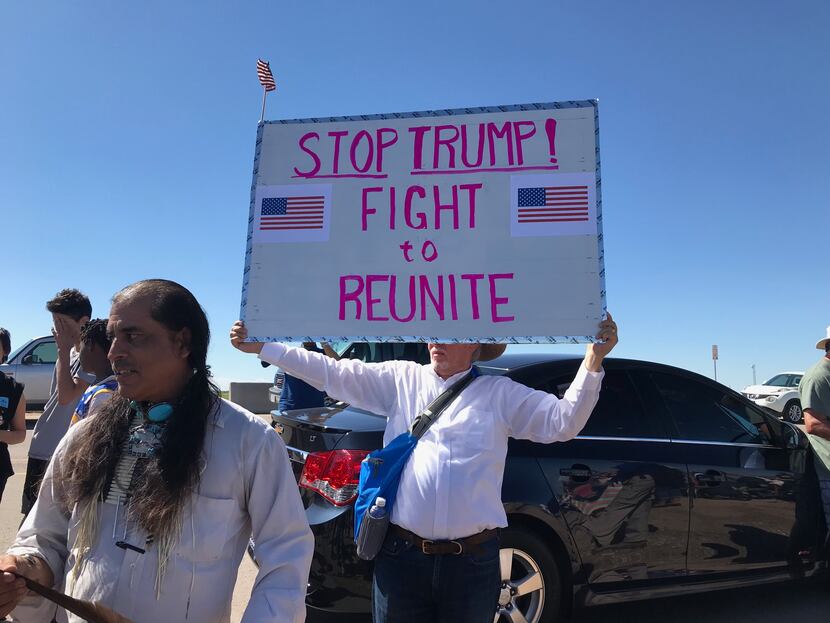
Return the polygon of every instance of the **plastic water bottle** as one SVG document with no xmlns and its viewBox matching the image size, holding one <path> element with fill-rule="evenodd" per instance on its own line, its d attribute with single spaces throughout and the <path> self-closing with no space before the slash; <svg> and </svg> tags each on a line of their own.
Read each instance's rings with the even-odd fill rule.
<svg viewBox="0 0 830 623">
<path fill-rule="evenodd" d="M 369 511 L 370 516 L 376 519 L 382 519 L 387 515 L 385 505 L 386 507 L 386 502 L 385 498 L 381 497 L 377 497 L 374 504 L 372 506 Z"/>
<path fill-rule="evenodd" d="M 386 507 L 386 500 L 382 497 L 377 497 L 374 504 L 370 508 L 363 518 L 358 534 L 357 545 L 357 553 L 359 557 L 366 560 L 370 560 L 374 559 L 381 548 L 385 539 L 389 524 L 389 518 Z"/>
</svg>

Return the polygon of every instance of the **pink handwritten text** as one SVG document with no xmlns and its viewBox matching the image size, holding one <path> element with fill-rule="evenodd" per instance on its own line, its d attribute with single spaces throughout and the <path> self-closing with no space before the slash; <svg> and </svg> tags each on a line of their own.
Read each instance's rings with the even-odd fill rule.
<svg viewBox="0 0 830 623">
<path fill-rule="evenodd" d="M 361 212 L 361 227 L 364 232 L 369 227 L 370 217 L 378 214 L 379 210 L 389 212 L 382 226 L 394 230 L 400 226 L 416 230 L 432 229 L 439 230 L 444 226 L 457 230 L 464 226 L 474 230 L 476 223 L 476 193 L 484 187 L 482 183 L 468 184 L 452 185 L 450 189 L 445 189 L 443 194 L 440 186 L 434 185 L 428 190 L 423 186 L 413 184 L 401 192 L 395 187 L 364 187 L 362 191 Z M 404 223 L 398 223 L 401 216 Z M 402 196 L 402 206 L 398 204 Z M 462 223 L 462 216 L 467 218 Z"/>
<path fill-rule="evenodd" d="M 513 280 L 514 273 L 466 273 L 468 274 L 411 275 L 403 278 L 393 274 L 342 275 L 339 280 L 339 320 L 366 320 L 370 322 L 393 322 L 407 323 L 417 319 L 424 320 L 482 320 L 482 306 L 487 312 L 486 320 L 496 323 L 511 322 L 516 318 L 499 309 L 509 305 L 509 297 L 498 295 L 498 281 Z"/>
</svg>

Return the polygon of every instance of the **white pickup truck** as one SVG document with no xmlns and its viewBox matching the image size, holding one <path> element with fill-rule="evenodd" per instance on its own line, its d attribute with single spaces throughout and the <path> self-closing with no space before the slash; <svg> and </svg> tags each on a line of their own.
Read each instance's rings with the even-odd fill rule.
<svg viewBox="0 0 830 623">
<path fill-rule="evenodd" d="M 16 350 L 12 352 L 6 364 L 0 364 L 0 371 L 13 378 L 24 385 L 24 393 L 27 404 L 27 409 L 34 410 L 42 409 L 49 398 L 50 388 L 57 356 L 57 349 L 54 338 L 50 335 L 32 339 Z"/>
</svg>

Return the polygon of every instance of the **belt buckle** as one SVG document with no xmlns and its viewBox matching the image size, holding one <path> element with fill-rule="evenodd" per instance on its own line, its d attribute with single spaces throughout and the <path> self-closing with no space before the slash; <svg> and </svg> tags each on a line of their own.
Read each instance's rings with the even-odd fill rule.
<svg viewBox="0 0 830 623">
<path fill-rule="evenodd" d="M 421 550 L 424 555 L 434 555 L 435 551 L 432 549 L 438 542 L 433 540 L 423 539 L 421 542 Z M 462 543 L 458 541 L 453 540 L 451 541 L 442 541 L 456 546 L 458 551 L 448 552 L 453 555 L 460 555 L 464 552 Z"/>
</svg>

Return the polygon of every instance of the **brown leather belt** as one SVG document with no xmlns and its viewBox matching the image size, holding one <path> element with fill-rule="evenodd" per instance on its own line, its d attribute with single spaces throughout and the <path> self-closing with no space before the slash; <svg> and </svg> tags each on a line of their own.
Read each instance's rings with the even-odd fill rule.
<svg viewBox="0 0 830 623">
<path fill-rule="evenodd" d="M 476 546 L 498 536 L 498 529 L 488 529 L 476 534 L 463 538 L 451 540 L 435 540 L 425 539 L 412 532 L 394 524 L 390 524 L 389 534 L 413 543 L 423 553 L 429 555 L 438 555 L 447 554 L 460 555 L 464 553 L 473 553 L 478 550 Z"/>
</svg>

